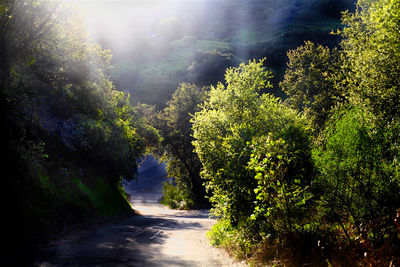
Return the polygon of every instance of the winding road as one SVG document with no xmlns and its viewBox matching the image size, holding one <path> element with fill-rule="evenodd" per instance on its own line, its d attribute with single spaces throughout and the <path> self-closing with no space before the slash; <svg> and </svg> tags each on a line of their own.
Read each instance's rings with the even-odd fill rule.
<svg viewBox="0 0 400 267">
<path fill-rule="evenodd" d="M 125 185 L 125 189 L 130 196 L 130 201 L 134 209 L 140 212 L 141 216 L 133 216 L 120 222 L 107 225 L 73 238 L 61 240 L 44 250 L 43 257 L 35 262 L 35 266 L 164 266 L 245 266 L 244 263 L 235 262 L 231 259 L 221 250 L 210 246 L 205 234 L 216 221 L 209 218 L 209 210 L 200 210 L 184 211 L 172 210 L 158 203 L 161 193 L 162 184 L 166 179 L 165 167 L 149 156 L 144 162 L 139 170 L 138 181 L 134 181 Z"/>
</svg>

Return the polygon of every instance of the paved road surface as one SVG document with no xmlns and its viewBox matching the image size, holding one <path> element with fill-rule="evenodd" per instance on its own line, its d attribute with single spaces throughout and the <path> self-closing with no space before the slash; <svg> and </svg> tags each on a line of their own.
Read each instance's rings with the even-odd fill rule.
<svg viewBox="0 0 400 267">
<path fill-rule="evenodd" d="M 35 263 L 36 266 L 236 266 L 244 266 L 244 263 L 234 263 L 224 252 L 209 245 L 205 235 L 209 228 L 214 224 L 215 220 L 209 218 L 207 210 L 181 211 L 171 210 L 159 204 L 158 201 L 161 196 L 161 187 L 166 178 L 164 166 L 157 163 L 152 157 L 148 157 L 140 169 L 138 182 L 134 181 L 125 185 L 126 190 L 131 196 L 130 200 L 134 209 L 140 212 L 142 216 L 134 216 L 117 223 L 101 227 L 96 230 L 71 239 L 61 240 L 50 247 L 45 249 L 42 258 Z"/>
</svg>

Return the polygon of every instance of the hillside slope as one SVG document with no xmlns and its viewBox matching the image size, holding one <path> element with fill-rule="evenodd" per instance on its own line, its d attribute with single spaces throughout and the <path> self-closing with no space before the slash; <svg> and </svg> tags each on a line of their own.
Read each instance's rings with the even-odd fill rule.
<svg viewBox="0 0 400 267">
<path fill-rule="evenodd" d="M 168 1 L 157 13 L 151 5 L 138 7 L 127 4 L 120 7 L 129 10 L 138 17 L 130 29 L 123 33 L 127 35 L 124 41 L 115 42 L 111 34 L 97 32 L 95 37 L 103 46 L 112 50 L 114 55 L 114 67 L 111 77 L 119 89 L 130 92 L 137 101 L 162 106 L 175 90 L 180 82 L 192 82 L 202 85 L 214 84 L 222 80 L 226 67 L 235 66 L 249 59 L 266 57 L 268 66 L 274 70 L 276 84 L 281 77 L 285 66 L 287 50 L 295 48 L 307 40 L 330 46 L 338 44 L 338 37 L 328 34 L 340 27 L 340 19 L 341 11 L 355 8 L 354 1 L 348 0 L 335 1 L 331 0 L 320 1 L 312 0 L 303 1 L 295 0 L 276 1 L 266 0 L 249 1 Z M 276 85 L 273 93 L 282 95 Z"/>
</svg>

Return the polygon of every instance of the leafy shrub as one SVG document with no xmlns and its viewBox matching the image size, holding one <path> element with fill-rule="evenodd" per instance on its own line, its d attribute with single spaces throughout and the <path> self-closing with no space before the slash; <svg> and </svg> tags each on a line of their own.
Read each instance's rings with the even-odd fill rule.
<svg viewBox="0 0 400 267">
<path fill-rule="evenodd" d="M 235 227 L 226 219 L 220 219 L 211 229 L 207 234 L 208 239 L 209 238 L 212 245 L 223 248 L 228 251 L 229 254 L 239 260 L 248 259 L 258 250 L 261 241 L 260 236 L 256 234 L 256 230 L 253 225 L 255 225 L 254 220 L 246 220 L 246 222 L 242 222 L 240 227 Z"/>
<path fill-rule="evenodd" d="M 173 209 L 188 209 L 193 208 L 194 204 L 190 191 L 186 189 L 181 186 L 167 182 L 163 184 L 163 188 L 162 190 L 163 196 L 160 202 L 163 204 L 168 206 Z"/>
<path fill-rule="evenodd" d="M 228 237 L 230 236 L 230 232 L 232 232 L 233 228 L 228 220 L 222 220 L 224 219 L 220 220 L 215 224 L 213 226 L 209 232 L 207 232 L 207 236 L 210 240 L 212 245 L 219 247 L 224 246 L 227 242 Z"/>
<path fill-rule="evenodd" d="M 283 133 L 281 138 L 277 138 L 271 133 L 267 136 L 263 136 L 254 140 L 252 144 L 253 153 L 249 162 L 249 169 L 256 173 L 255 178 L 258 182 L 258 186 L 255 190 L 255 207 L 254 212 L 250 218 L 256 221 L 261 227 L 262 231 L 261 236 L 264 237 L 269 236 L 283 238 L 305 230 L 305 226 L 311 221 L 308 218 L 309 205 L 308 201 L 312 196 L 310 189 L 313 167 L 311 161 L 310 144 L 307 136 L 303 129 L 292 126 Z"/>
<path fill-rule="evenodd" d="M 220 222 L 211 231 L 210 236 L 215 244 L 222 244 L 241 258 L 246 258 L 252 255 L 264 240 L 279 241 L 282 245 L 291 243 L 294 239 L 301 240 L 302 233 L 311 231 L 309 212 L 312 194 L 309 188 L 312 180 L 313 168 L 310 144 L 306 123 L 295 111 L 285 105 L 278 99 L 268 94 L 260 95 L 259 91 L 270 87 L 269 81 L 270 73 L 262 66 L 263 62 L 251 61 L 247 64 L 242 64 L 237 68 L 228 69 L 226 73 L 226 86 L 220 83 L 217 87 L 212 87 L 201 111 L 196 113 L 193 119 L 194 137 L 194 145 L 203 166 L 202 177 L 206 180 L 207 188 L 212 193 L 213 213 L 220 217 Z"/>
<path fill-rule="evenodd" d="M 249 64 L 242 64 L 237 68 L 228 69 L 226 73 L 226 87 L 220 82 L 217 87 L 212 87 L 209 93 L 209 97 L 206 101 L 201 111 L 196 113 L 193 120 L 194 138 L 194 145 L 203 166 L 202 176 L 206 181 L 209 190 L 213 193 L 211 200 L 214 204 L 214 211 L 216 215 L 229 219 L 234 226 L 250 216 L 254 210 L 255 190 L 258 182 L 254 178 L 255 174 L 247 168 L 253 149 L 251 145 L 253 138 L 265 136 L 271 133 L 280 136 L 292 126 L 303 128 L 301 120 L 292 109 L 285 106 L 276 98 L 268 94 L 259 95 L 259 90 L 272 87 L 269 82 L 270 73 L 262 66 L 263 62 L 250 61 Z"/>
<path fill-rule="evenodd" d="M 326 220 L 341 226 L 349 242 L 353 242 L 357 238 L 364 242 L 368 241 L 377 246 L 388 240 L 397 239 L 397 229 L 393 222 L 400 202 L 400 197 L 398 193 L 400 189 L 399 166 L 397 159 L 398 149 L 391 139 L 393 134 L 398 135 L 398 124 L 388 129 L 377 126 L 371 123 L 372 115 L 361 108 L 345 108 L 335 114 L 330 125 L 326 130 L 326 142 L 324 146 L 315 150 L 313 156 L 320 173 L 313 189 L 320 194 L 320 210 L 324 213 Z"/>
</svg>

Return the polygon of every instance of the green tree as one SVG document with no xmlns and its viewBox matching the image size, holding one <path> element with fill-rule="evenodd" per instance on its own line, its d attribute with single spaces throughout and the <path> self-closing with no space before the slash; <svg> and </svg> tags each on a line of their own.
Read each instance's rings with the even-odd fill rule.
<svg viewBox="0 0 400 267">
<path fill-rule="evenodd" d="M 30 56 L 31 48 L 41 40 L 47 34 L 52 31 L 64 16 L 60 8 L 61 3 L 49 1 L 34 1 L 12 0 L 5 0 L 0 3 L 0 76 L 0 82 L 8 78 L 11 65 L 16 59 L 26 58 Z"/>
<path fill-rule="evenodd" d="M 174 179 L 175 186 L 165 185 L 165 189 L 164 201 L 172 207 L 189 208 L 205 206 L 208 202 L 205 198 L 205 189 L 202 181 L 200 177 L 201 164 L 192 144 L 193 138 L 191 115 L 200 110 L 200 104 L 202 104 L 205 98 L 205 89 L 197 87 L 195 84 L 181 84 L 168 102 L 166 107 L 157 116 L 156 126 L 163 138 L 158 153 L 162 155 L 162 159 L 166 161 L 168 176 Z M 169 197 L 167 190 L 177 192 L 173 196 Z"/>
<path fill-rule="evenodd" d="M 7 212 L 10 216 L 6 238 L 10 243 L 9 250 L 20 249 L 21 243 L 27 246 L 46 238 L 48 234 L 59 229 L 65 221 L 75 217 L 81 219 L 101 215 L 107 216 L 131 209 L 124 197 L 120 184 L 121 178 L 134 178 L 137 159 L 144 153 L 147 143 L 157 141 L 157 132 L 139 117 L 139 111 L 130 104 L 129 96 L 115 90 L 108 77 L 111 55 L 110 51 L 102 50 L 100 46 L 88 40 L 87 36 L 79 22 L 69 11 L 53 1 L 15 1 L 0 2 L 0 54 L 1 60 L 0 95 L 1 111 L 0 122 L 2 127 L 1 150 L 9 158 L 2 162 L 2 169 L 6 170 L 3 177 L 5 191 L 3 203 L 8 203 Z"/>
<path fill-rule="evenodd" d="M 386 122 L 390 122 L 399 116 L 400 104 L 399 88 L 400 82 L 400 34 L 399 30 L 400 24 L 400 1 L 396 0 L 384 0 L 380 1 L 372 0 L 359 0 L 357 4 L 357 10 L 353 13 L 345 12 L 342 19 L 345 26 L 342 33 L 343 40 L 341 44 L 347 59 L 349 72 L 346 76 L 349 88 L 353 94 L 353 101 L 371 108 L 374 114 L 380 119 Z"/>
<path fill-rule="evenodd" d="M 258 182 L 255 178 L 255 173 L 247 168 L 252 152 L 252 142 L 259 137 L 266 136 L 271 133 L 280 138 L 286 130 L 294 125 L 301 127 L 302 123 L 295 111 L 284 105 L 276 98 L 268 94 L 260 95 L 260 91 L 271 87 L 269 80 L 272 74 L 263 67 L 263 62 L 251 61 L 247 64 L 242 64 L 237 68 L 228 69 L 225 76 L 226 86 L 221 83 L 211 89 L 201 111 L 197 112 L 193 119 L 194 139 L 194 146 L 203 166 L 202 176 L 206 181 L 207 187 L 212 193 L 211 200 L 214 206 L 213 210 L 215 214 L 229 220 L 232 225 L 236 226 L 245 222 L 254 211 L 256 198 L 255 190 L 258 186 Z"/>
<path fill-rule="evenodd" d="M 336 85 L 335 81 L 339 75 L 341 58 L 338 50 L 333 48 L 332 52 L 328 47 L 324 47 L 308 41 L 303 45 L 294 50 L 290 50 L 287 55 L 289 60 L 287 64 L 287 68 L 285 72 L 284 79 L 280 84 L 283 91 L 289 96 L 285 102 L 299 110 L 303 111 L 310 121 L 313 128 L 317 134 L 323 129 L 325 122 L 329 117 L 331 110 L 338 101 L 344 101 L 340 87 Z"/>
</svg>

